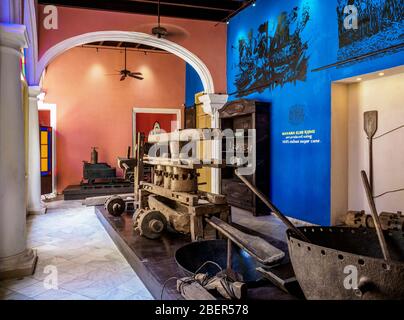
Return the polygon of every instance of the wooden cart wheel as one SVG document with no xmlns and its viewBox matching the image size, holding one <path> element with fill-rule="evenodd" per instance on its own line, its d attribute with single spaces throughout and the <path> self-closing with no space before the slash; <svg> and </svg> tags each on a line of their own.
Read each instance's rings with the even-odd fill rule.
<svg viewBox="0 0 404 320">
<path fill-rule="evenodd" d="M 117 196 L 113 196 L 108 199 L 105 204 L 105 208 L 107 209 L 108 213 L 116 217 L 118 217 L 122 215 L 125 211 L 126 206 L 125 202 L 121 197 Z"/>
<path fill-rule="evenodd" d="M 167 221 L 165 217 L 161 212 L 157 211 L 144 211 L 137 216 L 137 220 L 135 224 L 137 229 L 140 233 L 140 235 L 145 237 L 149 239 L 158 239 L 167 228 Z"/>
</svg>

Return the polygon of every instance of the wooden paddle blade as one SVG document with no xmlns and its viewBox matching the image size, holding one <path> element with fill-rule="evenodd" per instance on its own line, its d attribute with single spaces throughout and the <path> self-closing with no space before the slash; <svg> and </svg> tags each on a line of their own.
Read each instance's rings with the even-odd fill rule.
<svg viewBox="0 0 404 320">
<path fill-rule="evenodd" d="M 375 111 L 364 112 L 364 129 L 369 139 L 374 137 L 375 133 L 377 132 L 378 126 L 378 113 L 379 112 Z"/>
<path fill-rule="evenodd" d="M 120 79 L 120 81 L 122 81 L 126 79 L 126 75 L 123 75 Z"/>
</svg>

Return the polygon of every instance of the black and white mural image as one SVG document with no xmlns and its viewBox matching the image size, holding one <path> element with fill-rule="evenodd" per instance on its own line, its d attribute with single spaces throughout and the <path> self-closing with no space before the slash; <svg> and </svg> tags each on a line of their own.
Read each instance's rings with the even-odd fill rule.
<svg viewBox="0 0 404 320">
<path fill-rule="evenodd" d="M 404 44 L 404 0 L 338 0 L 337 12 L 338 18 L 339 49 L 338 54 L 338 60 L 341 61 L 366 54 L 376 52 L 380 50 Z M 356 28 L 346 26 L 348 16 L 351 24 L 352 18 L 356 19 Z M 356 16 L 352 14 L 351 10 L 346 10 L 347 6 L 353 6 Z"/>
<path fill-rule="evenodd" d="M 298 81 L 305 81 L 308 67 L 307 42 L 302 39 L 302 32 L 310 19 L 309 8 L 305 7 L 300 10 L 297 6 L 290 12 L 282 12 L 279 16 L 274 30 L 269 30 L 269 26 L 268 22 L 261 24 L 256 31 L 250 30 L 246 38 L 239 39 L 238 44 L 238 49 L 239 61 L 237 66 L 238 70 L 235 81 L 235 85 L 237 89 L 239 97 L 254 92 L 262 92 L 268 87 L 272 89 L 278 86 L 283 86 L 287 83 L 295 83 Z"/>
</svg>

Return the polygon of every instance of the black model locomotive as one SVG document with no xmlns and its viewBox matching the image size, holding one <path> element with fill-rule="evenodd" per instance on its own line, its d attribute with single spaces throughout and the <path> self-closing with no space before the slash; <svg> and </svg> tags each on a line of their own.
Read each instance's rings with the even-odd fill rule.
<svg viewBox="0 0 404 320">
<path fill-rule="evenodd" d="M 83 179 L 86 180 L 89 185 L 93 185 L 96 181 L 111 182 L 115 182 L 117 178 L 116 173 L 116 169 L 111 167 L 108 163 L 98 163 L 98 155 L 97 148 L 93 146 L 91 153 L 91 158 L 90 162 L 86 161 L 83 161 Z M 82 180 L 82 185 L 84 182 Z"/>
</svg>

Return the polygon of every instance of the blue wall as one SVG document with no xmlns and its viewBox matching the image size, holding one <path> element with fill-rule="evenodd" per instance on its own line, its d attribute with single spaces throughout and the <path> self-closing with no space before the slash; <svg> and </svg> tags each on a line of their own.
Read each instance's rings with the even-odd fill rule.
<svg viewBox="0 0 404 320">
<path fill-rule="evenodd" d="M 231 19 L 228 29 L 228 93 L 237 92 L 240 86 L 236 86 L 236 81 L 241 78 L 243 84 L 256 80 L 241 75 L 246 71 L 240 68 L 240 39 L 248 39 L 251 29 L 256 40 L 260 25 L 268 21 L 268 37 L 273 37 L 276 31 L 280 14 L 286 11 L 289 17 L 295 12 L 298 18 L 291 25 L 288 33 L 292 34 L 300 26 L 300 45 L 308 45 L 298 65 L 307 57 L 307 72 L 302 76 L 296 76 L 287 71 L 283 71 L 283 76 L 291 81 L 272 82 L 272 87 L 264 90 L 231 95 L 231 100 L 243 97 L 271 102 L 271 144 L 269 148 L 271 159 L 270 199 L 287 215 L 322 225 L 330 225 L 331 179 L 330 175 L 331 161 L 331 83 L 336 80 L 402 65 L 404 61 L 404 51 L 400 49 L 353 63 L 318 71 L 312 70 L 348 58 L 347 51 L 342 52 L 340 48 L 337 6 L 352 1 L 344 0 L 258 0 L 255 7 L 250 7 Z M 363 54 L 373 46 L 368 42 L 363 42 L 349 52 L 353 55 Z M 305 136 L 305 130 L 315 130 L 311 140 L 302 136 L 300 130 Z M 397 37 L 402 39 L 403 28 L 394 31 Z M 376 46 L 390 46 L 398 43 L 382 43 L 378 41 Z M 365 0 L 361 2 L 380 2 L 385 0 Z M 308 13 L 309 21 L 302 25 Z M 269 60 L 278 58 L 270 54 Z M 254 68 L 247 63 L 242 66 Z M 256 64 L 263 63 L 255 59 Z"/>
<path fill-rule="evenodd" d="M 204 91 L 203 85 L 199 76 L 193 67 L 191 66 L 187 63 L 186 66 L 186 84 L 185 95 L 186 107 L 190 107 L 194 105 L 195 99 L 195 94 Z"/>
</svg>

